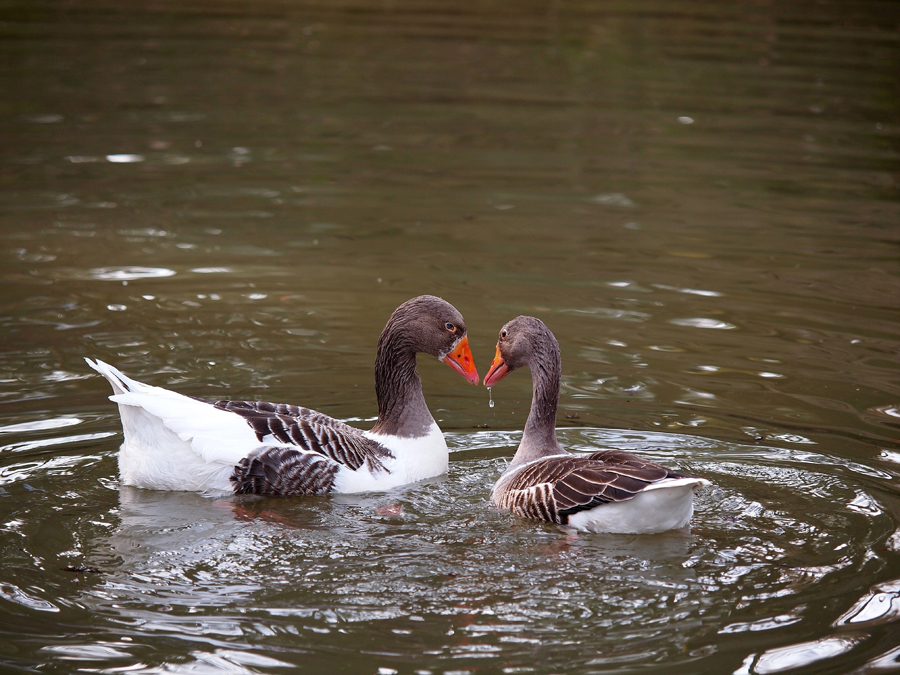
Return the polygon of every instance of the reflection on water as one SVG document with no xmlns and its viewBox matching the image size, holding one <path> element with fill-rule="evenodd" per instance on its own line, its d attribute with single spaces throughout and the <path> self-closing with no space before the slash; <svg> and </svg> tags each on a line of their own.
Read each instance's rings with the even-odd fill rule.
<svg viewBox="0 0 900 675">
<path fill-rule="evenodd" d="M 0 665 L 49 672 L 269 672 L 286 666 L 353 672 L 555 672 L 890 672 L 900 668 L 897 581 L 900 577 L 899 321 L 896 79 L 898 6 L 881 2 L 742 4 L 493 4 L 486 7 L 258 2 L 246 8 L 191 0 L 182 4 L 14 2 L 7 7 L 3 90 L 16 93 L 1 107 L 0 306 Z M 692 530 L 648 537 L 578 535 L 515 519 L 488 506 L 488 491 L 518 442 L 531 393 L 526 377 L 512 382 L 497 396 L 463 387 L 430 359 L 419 363 L 428 401 L 454 452 L 449 476 L 383 495 L 289 500 L 223 500 L 121 489 L 115 477 L 120 425 L 104 384 L 86 370 L 82 356 L 102 357 L 139 379 L 195 396 L 297 402 L 367 427 L 376 413 L 371 370 L 377 336 L 392 308 L 423 291 L 445 296 L 465 314 L 475 357 L 488 364 L 500 325 L 520 312 L 540 316 L 559 338 L 564 359 L 559 436 L 575 451 L 619 446 L 705 476 L 714 484 L 699 496 Z"/>
<path fill-rule="evenodd" d="M 834 658 L 877 640 L 876 632 L 891 629 L 897 619 L 897 581 L 861 587 L 858 579 L 883 570 L 885 543 L 897 525 L 883 507 L 897 498 L 887 491 L 891 475 L 825 455 L 774 448 L 740 446 L 669 434 L 572 428 L 560 432 L 561 443 L 571 448 L 622 447 L 710 478 L 714 485 L 699 494 L 691 529 L 651 536 L 575 534 L 553 526 L 522 521 L 488 506 L 488 492 L 519 439 L 518 432 L 457 432 L 448 437 L 453 459 L 449 476 L 384 494 L 300 499 L 213 499 L 196 495 L 98 486 L 75 498 L 95 505 L 87 511 L 65 512 L 70 549 L 58 553 L 33 536 L 48 525 L 33 517 L 6 525 L 32 545 L 36 569 L 3 586 L 3 600 L 35 611 L 61 614 L 78 624 L 90 618 L 89 640 L 78 634 L 45 648 L 60 662 L 107 668 L 151 662 L 176 670 L 214 662 L 264 670 L 275 663 L 325 667 L 332 659 L 387 668 L 436 667 L 442 670 L 525 667 L 537 657 L 547 670 L 641 662 L 650 659 L 668 664 L 735 662 L 735 672 L 770 673 Z M 72 456 L 73 473 L 42 469 L 53 485 L 83 486 L 84 456 Z M 4 488 L 15 500 L 25 493 L 15 474 L 29 462 L 9 465 Z M 759 652 L 747 655 L 748 636 L 780 635 L 778 648 L 766 637 Z M 78 584 L 59 580 L 68 561 L 81 567 Z M 825 617 L 831 631 L 811 641 L 803 639 Z M 835 601 L 837 587 L 851 592 L 851 605 Z M 164 662 L 153 656 L 158 640 L 168 645 Z M 19 553 L 11 558 L 16 566 L 26 562 Z"/>
</svg>

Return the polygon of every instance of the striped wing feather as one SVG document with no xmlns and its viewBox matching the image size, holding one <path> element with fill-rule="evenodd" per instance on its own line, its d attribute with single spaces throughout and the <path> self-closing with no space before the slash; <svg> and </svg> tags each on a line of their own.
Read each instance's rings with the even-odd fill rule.
<svg viewBox="0 0 900 675">
<path fill-rule="evenodd" d="M 230 479 L 233 485 L 235 494 L 277 495 L 282 496 L 297 495 L 326 494 L 332 490 L 338 465 L 322 456 L 316 454 L 283 447 L 269 447 L 256 450 L 237 464 Z"/>
<path fill-rule="evenodd" d="M 327 458 L 352 470 L 356 470 L 366 464 L 372 472 L 387 471 L 382 461 L 392 456 L 390 451 L 375 441 L 364 436 L 360 430 L 311 409 L 292 405 L 242 401 L 216 401 L 215 407 L 238 414 L 251 426 L 261 442 L 292 445 L 300 450 Z"/>
<path fill-rule="evenodd" d="M 667 478 L 688 476 L 623 451 L 609 450 L 582 456 L 564 455 L 552 456 L 524 467 L 517 472 L 504 487 L 499 505 L 523 517 L 534 518 L 565 525 L 570 515 L 607 503 L 629 500 L 650 485 Z"/>
</svg>

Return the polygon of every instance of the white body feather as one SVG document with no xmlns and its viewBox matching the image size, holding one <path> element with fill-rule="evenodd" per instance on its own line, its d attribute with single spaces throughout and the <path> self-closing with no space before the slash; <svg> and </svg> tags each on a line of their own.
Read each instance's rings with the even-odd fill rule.
<svg viewBox="0 0 900 675">
<path fill-rule="evenodd" d="M 656 533 L 685 527 L 690 521 L 693 514 L 693 493 L 696 488 L 710 483 L 704 479 L 696 478 L 665 479 L 649 486 L 628 500 L 620 502 L 612 502 L 570 515 L 568 519 L 568 526 L 578 530 L 609 533 L 644 534 Z"/>
<path fill-rule="evenodd" d="M 341 470 L 335 478 L 335 492 L 352 493 L 387 489 L 437 476 L 447 472 L 449 460 L 449 452 L 443 435 L 437 424 L 433 423 L 425 437 L 408 438 L 364 432 L 365 436 L 379 443 L 391 451 L 394 457 L 382 461 L 391 474 L 381 472 L 373 474 L 364 468 L 357 471 Z"/>
<path fill-rule="evenodd" d="M 297 446 L 280 443 L 270 436 L 260 441 L 246 420 L 236 413 L 219 409 L 208 403 L 128 378 L 117 369 L 103 362 L 86 359 L 89 365 L 106 378 L 115 392 L 109 399 L 118 404 L 124 432 L 124 441 L 119 452 L 119 473 L 122 484 L 150 489 L 226 493 L 232 493 L 230 477 L 239 462 L 260 447 L 283 446 L 305 451 Z M 395 457 L 381 460 L 388 471 L 370 472 L 366 463 L 355 471 L 341 465 L 335 478 L 334 492 L 349 493 L 388 489 L 446 473 L 448 465 L 448 448 L 436 423 L 425 437 L 410 438 L 364 433 L 390 450 Z"/>
</svg>

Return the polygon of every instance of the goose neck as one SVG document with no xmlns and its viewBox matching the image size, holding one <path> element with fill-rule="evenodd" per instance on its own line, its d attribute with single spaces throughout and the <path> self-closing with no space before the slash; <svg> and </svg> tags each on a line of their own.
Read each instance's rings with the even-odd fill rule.
<svg viewBox="0 0 900 675">
<path fill-rule="evenodd" d="M 565 453 L 558 442 L 555 429 L 560 387 L 560 374 L 561 370 L 558 346 L 551 344 L 547 350 L 536 353 L 530 364 L 533 388 L 532 403 L 519 448 L 513 460 L 513 466 L 545 456 Z"/>
<path fill-rule="evenodd" d="M 410 437 L 426 436 L 435 422 L 425 402 L 420 379 L 416 369 L 416 350 L 408 336 L 389 325 L 384 330 L 378 344 L 375 367 L 375 387 L 379 413 L 377 422 L 372 429 L 373 433 Z"/>
</svg>

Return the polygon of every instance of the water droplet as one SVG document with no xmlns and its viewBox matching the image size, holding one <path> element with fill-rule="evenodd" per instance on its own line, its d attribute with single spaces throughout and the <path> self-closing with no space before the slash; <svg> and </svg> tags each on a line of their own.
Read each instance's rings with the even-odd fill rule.
<svg viewBox="0 0 900 675">
<path fill-rule="evenodd" d="M 492 397 L 491 388 L 489 387 L 487 388 L 489 395 L 489 407 L 492 408 L 494 407 L 494 400 L 493 402 Z"/>
</svg>

